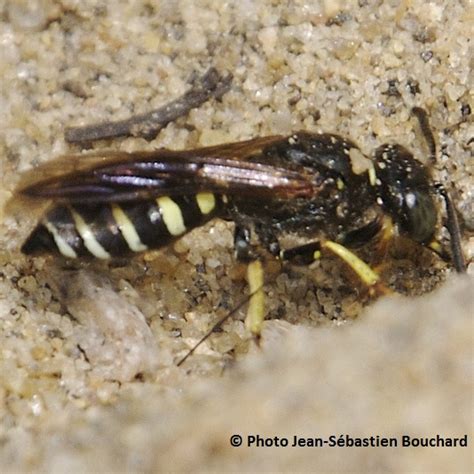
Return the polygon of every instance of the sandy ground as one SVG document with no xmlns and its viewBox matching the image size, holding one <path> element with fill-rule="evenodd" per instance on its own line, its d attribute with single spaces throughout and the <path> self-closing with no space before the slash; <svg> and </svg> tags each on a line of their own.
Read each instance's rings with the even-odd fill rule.
<svg viewBox="0 0 474 474">
<path fill-rule="evenodd" d="M 269 316 L 259 349 L 245 337 L 243 309 L 179 369 L 175 364 L 215 320 L 236 306 L 246 289 L 242 268 L 233 262 L 231 225 L 217 221 L 191 233 L 167 250 L 111 264 L 72 263 L 46 258 L 26 258 L 19 253 L 25 223 L 37 217 L 26 207 L 19 222 L 3 214 L 0 230 L 0 465 L 4 472 L 24 471 L 73 472 L 232 471 L 471 472 L 472 463 L 472 378 L 473 316 L 472 276 L 457 277 L 447 265 L 417 248 L 395 248 L 383 278 L 401 294 L 370 303 L 339 262 L 329 258 L 305 268 L 286 268 L 266 290 Z M 411 149 L 419 160 L 426 162 L 427 152 L 410 116 L 411 106 L 427 108 L 441 152 L 433 176 L 451 188 L 463 223 L 465 254 L 472 258 L 473 202 L 472 155 L 472 3 L 465 1 L 348 1 L 306 2 L 179 0 L 167 2 L 135 1 L 36 1 L 0 2 L 0 132 L 1 202 L 9 200 L 22 172 L 62 154 L 80 151 L 64 142 L 64 127 L 123 118 L 155 108 L 184 93 L 192 80 L 212 66 L 235 75 L 231 89 L 220 101 L 212 100 L 163 129 L 153 141 L 132 137 L 93 145 L 129 151 L 162 147 L 181 149 L 297 130 L 337 132 L 356 141 L 368 157 L 379 144 L 394 141 Z M 290 446 L 295 437 L 341 440 L 374 437 L 379 446 L 277 447 L 287 437 Z M 403 435 L 418 438 L 467 437 L 468 447 L 401 447 Z M 248 446 L 248 436 L 258 436 L 271 447 Z M 380 447 L 383 437 L 397 439 L 398 447 Z M 242 435 L 242 447 L 231 447 L 230 436 Z"/>
</svg>

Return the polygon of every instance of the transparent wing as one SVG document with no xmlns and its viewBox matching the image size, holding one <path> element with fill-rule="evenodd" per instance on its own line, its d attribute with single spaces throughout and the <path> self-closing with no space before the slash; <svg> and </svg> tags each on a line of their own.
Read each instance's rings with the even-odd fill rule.
<svg viewBox="0 0 474 474">
<path fill-rule="evenodd" d="M 76 203 L 91 203 L 127 201 L 137 201 L 165 195 L 176 195 L 191 194 L 203 191 L 261 197 L 289 198 L 309 195 L 312 191 L 311 181 L 305 173 L 280 166 L 275 166 L 260 158 L 266 146 L 287 142 L 287 137 L 271 136 L 242 142 L 220 145 L 213 147 L 182 151 L 159 150 L 150 152 L 104 152 L 82 155 L 74 155 L 66 156 L 37 168 L 24 176 L 20 183 L 18 193 L 22 195 Z"/>
</svg>

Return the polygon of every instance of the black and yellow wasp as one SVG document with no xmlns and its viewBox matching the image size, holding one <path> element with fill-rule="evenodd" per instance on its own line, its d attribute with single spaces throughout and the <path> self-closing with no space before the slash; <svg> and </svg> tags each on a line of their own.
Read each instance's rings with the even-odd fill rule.
<svg viewBox="0 0 474 474">
<path fill-rule="evenodd" d="M 105 259 L 163 247 L 192 229 L 216 217 L 233 221 L 235 225 L 235 250 L 239 261 L 259 262 L 260 250 L 251 243 L 251 231 L 255 232 L 263 248 L 277 258 L 302 263 L 314 261 L 323 250 L 338 255 L 353 269 L 367 286 L 373 289 L 382 288 L 378 275 L 350 250 L 376 238 L 385 239 L 396 231 L 442 256 L 450 256 L 458 271 L 463 271 L 465 266 L 459 244 L 459 228 L 449 195 L 441 188 L 434 185 L 428 168 L 415 159 L 409 151 L 400 145 L 385 144 L 379 147 L 365 169 L 355 171 L 354 159 L 362 154 L 355 143 L 335 134 L 299 132 L 288 136 L 272 136 L 211 147 L 181 151 L 160 150 L 149 152 L 103 152 L 65 157 L 34 170 L 24 178 L 19 190 L 19 194 L 53 202 L 21 248 L 26 255 L 40 252 L 59 253 L 68 258 L 91 257 Z M 258 334 L 263 314 L 261 303 L 255 303 L 264 281 L 260 267 L 251 265 L 251 291 L 255 293 L 249 304 L 257 306 L 248 326 Z M 445 198 L 448 218 L 447 225 L 451 238 L 451 251 L 446 252 L 434 238 L 440 224 L 439 205 L 435 196 L 441 193 Z M 283 250 L 279 242 L 286 234 L 295 234 L 306 241 L 303 245 Z"/>
</svg>

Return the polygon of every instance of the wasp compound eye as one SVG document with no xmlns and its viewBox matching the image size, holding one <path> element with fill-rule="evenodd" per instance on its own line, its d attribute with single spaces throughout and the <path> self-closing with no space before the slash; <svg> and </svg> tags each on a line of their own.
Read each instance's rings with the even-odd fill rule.
<svg viewBox="0 0 474 474">
<path fill-rule="evenodd" d="M 437 218 L 437 211 L 430 193 L 430 179 L 425 167 L 415 159 L 409 151 L 399 145 L 383 145 L 376 152 L 376 158 L 375 167 L 377 179 L 377 193 L 380 203 L 400 227 L 401 231 L 417 242 L 424 243 L 428 242 L 434 234 Z"/>
<path fill-rule="evenodd" d="M 404 195 L 404 202 L 402 214 L 403 219 L 401 223 L 402 230 L 408 234 L 412 239 L 418 242 L 425 243 L 429 241 L 433 235 L 437 219 L 437 215 L 435 206 L 430 194 L 426 192 L 410 191 Z"/>
</svg>

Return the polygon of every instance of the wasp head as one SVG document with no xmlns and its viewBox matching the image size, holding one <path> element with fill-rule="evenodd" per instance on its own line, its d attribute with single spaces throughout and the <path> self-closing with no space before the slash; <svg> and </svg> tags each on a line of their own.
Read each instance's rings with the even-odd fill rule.
<svg viewBox="0 0 474 474">
<path fill-rule="evenodd" d="M 416 160 L 410 152 L 400 145 L 392 145 L 384 144 L 376 150 L 375 170 L 377 178 L 376 183 L 378 201 L 399 226 L 401 231 L 415 241 L 427 245 L 433 237 L 437 222 L 437 210 L 432 195 L 432 187 L 429 174 L 425 166 Z"/>
</svg>

